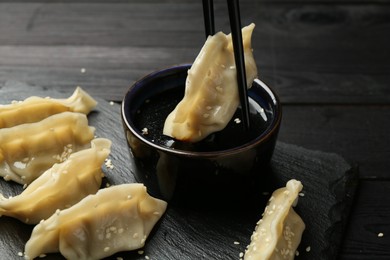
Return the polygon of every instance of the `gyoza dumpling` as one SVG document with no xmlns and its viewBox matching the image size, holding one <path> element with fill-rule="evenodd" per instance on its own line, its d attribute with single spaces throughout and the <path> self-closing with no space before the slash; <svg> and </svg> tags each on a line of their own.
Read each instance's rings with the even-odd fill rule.
<svg viewBox="0 0 390 260">
<path fill-rule="evenodd" d="M 7 105 L 0 105 L 0 129 L 22 124 L 37 122 L 51 115 L 67 111 L 76 112 L 87 114 L 97 105 L 97 102 L 87 93 L 78 86 L 72 95 L 66 99 L 58 99 L 35 97 L 36 96 L 30 97 L 21 102 L 17 102 Z"/>
<path fill-rule="evenodd" d="M 42 254 L 55 252 L 59 252 L 67 259 L 101 259 L 120 251 L 134 250 L 143 247 L 148 236 L 154 226 L 166 210 L 167 203 L 161 200 L 153 198 L 147 193 L 146 188 L 143 184 L 133 184 L 113 186 L 100 190 L 94 195 L 89 195 L 81 201 L 70 208 L 61 211 L 54 214 L 47 220 L 43 221 L 34 228 L 31 237 L 25 247 L 25 259 L 33 259 Z"/>
<path fill-rule="evenodd" d="M 212 133 L 224 129 L 233 116 L 239 104 L 238 83 L 237 85 L 236 70 L 231 35 L 225 35 L 221 31 L 212 36 L 209 36 L 200 52 L 188 73 L 185 89 L 185 95 L 183 99 L 169 115 L 166 119 L 164 126 L 163 133 L 178 140 L 193 142 L 200 141 Z M 246 73 L 248 87 L 251 87 L 253 81 L 257 76 L 257 70 L 251 47 L 251 37 L 255 24 L 243 28 L 242 32 Z"/>
<path fill-rule="evenodd" d="M 287 181 L 286 188 L 280 188 L 273 193 L 263 214 L 263 218 L 259 221 L 251 238 L 251 242 L 246 251 L 244 257 L 245 260 L 265 260 L 270 259 L 275 260 L 290 259 L 294 259 L 297 248 L 301 240 L 302 234 L 305 228 L 304 222 L 292 207 L 297 201 L 298 195 L 302 188 L 301 182 L 294 180 Z"/>
<path fill-rule="evenodd" d="M 39 122 L 19 125 L 9 128 L 0 129 L 0 175 L 6 180 L 12 180 L 21 184 L 29 184 L 55 163 L 61 162 L 67 159 L 71 153 L 75 152 L 88 147 L 94 136 L 94 128 L 88 126 L 88 121 L 86 115 L 80 113 L 64 112 L 59 114 L 53 115 Z"/>
<path fill-rule="evenodd" d="M 43 219 L 47 219 L 59 209 L 61 210 L 69 207 L 75 204 L 85 197 L 90 194 L 95 194 L 99 189 L 101 185 L 103 175 L 101 167 L 110 152 L 111 140 L 100 138 L 92 140 L 90 148 L 71 154 L 67 160 L 61 163 L 55 165 L 40 176 L 27 187 L 20 195 L 7 199 L 0 195 L 0 215 L 10 216 L 29 224 L 35 224 Z"/>
</svg>

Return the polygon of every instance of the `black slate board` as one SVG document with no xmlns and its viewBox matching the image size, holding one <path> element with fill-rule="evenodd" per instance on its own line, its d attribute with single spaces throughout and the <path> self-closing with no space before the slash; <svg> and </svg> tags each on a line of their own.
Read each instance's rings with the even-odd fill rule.
<svg viewBox="0 0 390 260">
<path fill-rule="evenodd" d="M 137 251 L 129 252 L 120 252 L 109 259 L 116 259 L 120 257 L 127 259 L 145 259 L 146 254 L 150 259 L 238 259 L 248 243 L 256 223 L 264 209 L 266 202 L 274 189 L 284 186 L 289 179 L 294 178 L 302 181 L 304 188 L 304 196 L 300 198 L 296 210 L 307 224 L 299 250 L 300 254 L 296 259 L 336 259 L 338 251 L 357 183 L 357 169 L 351 166 L 339 155 L 309 150 L 289 144 L 278 142 L 275 151 L 274 155 L 264 180 L 264 195 L 258 198 L 258 203 L 250 208 L 238 211 L 228 208 L 205 209 L 175 206 L 170 205 L 166 213 L 150 235 L 142 254 Z M 121 124 L 119 104 L 111 104 L 107 101 L 98 99 L 99 103 L 97 109 L 89 115 L 89 124 L 95 127 L 97 136 L 108 138 L 113 141 L 112 151 L 110 157 L 115 169 L 104 169 L 107 177 L 107 182 L 112 185 L 136 181 L 132 173 L 132 166 L 128 161 L 129 156 Z M 24 245 L 29 238 L 33 227 L 7 217 L 0 217 L 0 259 L 21 259 L 17 252 L 23 252 Z M 72 90 L 67 93 L 60 93 L 54 90 L 24 84 L 19 82 L 9 81 L 0 86 L 0 104 L 6 104 L 14 100 L 21 100 L 31 95 L 64 98 L 71 94 Z M 19 194 L 22 190 L 21 186 L 17 184 L 0 180 L 0 190 L 6 197 Z M 44 259 L 64 259 L 58 254 L 50 254 Z M 305 251 L 310 246 L 310 252 Z"/>
</svg>

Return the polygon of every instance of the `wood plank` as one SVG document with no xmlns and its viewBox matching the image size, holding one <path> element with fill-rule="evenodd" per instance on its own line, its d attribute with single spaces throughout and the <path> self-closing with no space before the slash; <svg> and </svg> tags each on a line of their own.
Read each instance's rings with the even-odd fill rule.
<svg viewBox="0 0 390 260">
<path fill-rule="evenodd" d="M 60 4 L 22 4 L 0 3 L 0 66 L 4 69 L 1 73 L 0 81 L 19 78 L 31 84 L 68 86 L 80 83 L 88 88 L 99 87 L 98 93 L 105 93 L 107 88 L 120 87 L 114 96 L 103 95 L 110 99 L 119 100 L 129 84 L 152 70 L 174 64 L 192 62 L 204 41 L 202 13 L 200 4 L 153 4 L 153 8 L 148 4 L 78 4 L 74 3 Z M 390 91 L 387 87 L 390 81 L 389 68 L 390 52 L 386 46 L 390 46 L 389 25 L 390 10 L 376 5 L 299 5 L 243 4 L 243 24 L 255 21 L 258 25 L 252 42 L 261 77 L 278 91 L 285 103 L 345 103 L 390 104 Z M 226 7 L 219 2 L 216 6 L 217 28 L 229 31 Z M 89 77 L 80 78 L 72 73 L 73 69 L 84 66 L 95 73 Z M 183 21 L 178 23 L 178 13 Z M 53 56 L 49 67 L 47 62 Z M 111 49 L 107 46 L 120 49 Z"/>
<path fill-rule="evenodd" d="M 0 46 L 0 82 L 15 80 L 46 87 L 67 88 L 79 85 L 89 90 L 93 89 L 97 96 L 111 100 L 120 101 L 127 89 L 134 81 L 155 70 L 171 66 L 175 64 L 190 63 L 194 60 L 200 48 L 153 48 L 133 47 L 75 46 Z M 294 70 L 287 67 L 271 68 L 260 57 L 256 56 L 261 78 L 276 90 L 284 104 L 390 104 L 390 88 L 387 87 L 390 81 L 390 74 L 386 73 L 352 72 L 343 72 L 331 71 L 319 73 L 312 70 L 307 66 L 306 71 Z M 278 58 L 274 60 L 266 55 L 269 62 L 277 62 Z M 87 73 L 80 73 L 81 68 L 85 68 Z"/>
<path fill-rule="evenodd" d="M 389 142 L 390 144 L 390 123 L 388 119 L 390 118 L 390 110 L 388 106 L 284 106 L 282 124 L 279 136 L 279 140 L 289 143 L 297 144 L 310 149 L 336 153 L 341 155 L 351 163 L 355 163 L 359 166 L 361 178 L 368 178 L 372 179 L 385 178 L 389 178 L 389 166 L 388 159 L 390 155 Z"/>
<path fill-rule="evenodd" d="M 355 205 L 359 205 L 351 212 L 350 220 L 344 240 L 339 260 L 380 259 L 390 259 L 390 228 L 389 224 L 390 214 L 390 209 L 384 205 L 390 205 L 390 197 L 383 194 L 390 194 L 390 181 L 362 181 L 358 192 L 355 199 Z M 378 236 L 379 233 L 383 233 L 383 237 Z"/>
</svg>

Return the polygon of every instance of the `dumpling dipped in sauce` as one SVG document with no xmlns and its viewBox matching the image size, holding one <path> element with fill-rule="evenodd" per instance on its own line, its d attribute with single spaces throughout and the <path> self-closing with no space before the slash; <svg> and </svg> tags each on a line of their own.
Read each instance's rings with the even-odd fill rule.
<svg viewBox="0 0 390 260">
<path fill-rule="evenodd" d="M 224 129 L 233 116 L 239 104 L 239 98 L 233 47 L 231 35 L 227 35 L 221 32 L 219 32 L 212 36 L 209 36 L 200 52 L 188 73 L 185 85 L 185 96 L 172 112 L 167 116 L 164 126 L 163 133 L 177 140 L 192 142 L 197 142 L 205 138 L 210 134 Z M 253 81 L 257 76 L 257 70 L 251 45 L 251 39 L 253 30 L 255 26 L 253 23 L 242 29 L 243 44 L 246 73 L 248 88 L 251 87 Z"/>
<path fill-rule="evenodd" d="M 246 251 L 244 256 L 244 260 L 263 260 L 294 259 L 296 250 L 300 243 L 302 234 L 305 228 L 305 224 L 299 215 L 294 211 L 293 207 L 297 201 L 299 193 L 303 187 L 301 182 L 293 179 L 287 182 L 286 187 L 274 191 L 263 214 L 263 218 L 258 222 L 255 230 L 251 238 L 251 242 Z"/>
<path fill-rule="evenodd" d="M 161 200 L 152 197 L 148 194 L 144 185 L 132 183 L 133 184 L 123 184 L 99 190 L 95 195 L 89 195 L 80 202 L 69 208 L 54 214 L 51 217 L 37 225 L 33 230 L 32 234 L 25 247 L 25 259 L 30 260 L 42 255 L 40 254 L 59 252 L 67 259 L 76 259 L 80 260 L 93 259 L 102 259 L 121 251 L 134 250 L 143 247 L 153 227 L 164 213 L 166 209 L 167 203 Z"/>
</svg>

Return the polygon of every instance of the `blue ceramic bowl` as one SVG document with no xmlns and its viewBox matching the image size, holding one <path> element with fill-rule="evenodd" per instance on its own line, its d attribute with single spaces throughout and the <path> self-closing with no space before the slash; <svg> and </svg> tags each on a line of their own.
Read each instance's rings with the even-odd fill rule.
<svg viewBox="0 0 390 260">
<path fill-rule="evenodd" d="M 140 80 L 130 87 L 123 100 L 121 112 L 125 134 L 130 153 L 131 167 L 137 181 L 144 183 L 152 195 L 171 202 L 187 203 L 200 202 L 200 203 L 236 200 L 241 200 L 259 190 L 258 185 L 266 171 L 274 149 L 282 117 L 281 105 L 276 94 L 260 80 L 255 80 L 249 92 L 252 116 L 263 119 L 264 123 L 252 124 L 253 133 L 248 134 L 236 120 L 232 120 L 230 130 L 224 130 L 213 135 L 200 143 L 193 145 L 179 142 L 162 135 L 163 125 L 166 117 L 183 97 L 187 72 L 191 65 L 181 65 L 151 73 Z M 217 146 L 215 140 L 220 140 Z"/>
</svg>

